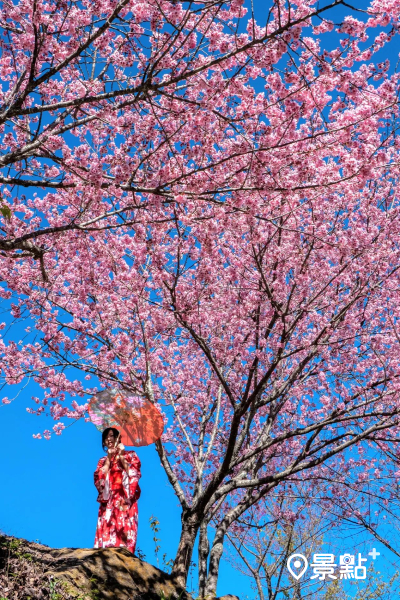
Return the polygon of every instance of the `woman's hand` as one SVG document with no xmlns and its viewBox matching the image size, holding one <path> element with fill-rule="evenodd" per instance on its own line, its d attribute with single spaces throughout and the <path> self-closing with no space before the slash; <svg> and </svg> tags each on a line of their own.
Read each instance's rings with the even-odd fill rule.
<svg viewBox="0 0 400 600">
<path fill-rule="evenodd" d="M 108 472 L 110 468 L 110 458 L 107 456 L 103 466 L 102 469 L 104 474 L 107 475 Z"/>
<path fill-rule="evenodd" d="M 109 448 L 107 452 L 108 455 L 107 458 L 110 462 L 111 463 L 115 457 L 117 453 L 118 452 L 116 448 Z"/>
<path fill-rule="evenodd" d="M 125 453 L 125 447 L 121 442 L 117 447 L 118 451 L 118 455 L 117 457 L 126 473 L 129 474 L 129 464 L 128 464 L 124 455 Z"/>
</svg>

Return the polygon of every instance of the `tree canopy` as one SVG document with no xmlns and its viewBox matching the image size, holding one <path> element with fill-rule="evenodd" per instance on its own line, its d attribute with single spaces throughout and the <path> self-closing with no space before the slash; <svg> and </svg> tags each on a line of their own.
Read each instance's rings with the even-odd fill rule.
<svg viewBox="0 0 400 600">
<path fill-rule="evenodd" d="M 113 386 L 171 407 L 174 415 L 156 449 L 182 507 L 182 533 L 173 571 L 181 584 L 185 582 L 196 537 L 203 530 L 204 593 L 214 593 L 225 536 L 235 520 L 287 481 L 325 480 L 333 468 L 342 472 L 342 484 L 356 472 L 358 486 L 369 478 L 371 465 L 395 478 L 399 430 L 399 207 L 398 74 L 378 53 L 398 34 L 400 7 L 396 0 L 374 0 L 368 7 L 353 7 L 340 0 L 321 5 L 309 0 L 267 2 L 261 23 L 242 0 L 179 3 L 169 0 L 3 3 L 0 22 L 2 87 L 1 141 L 0 293 L 16 321 L 29 317 L 33 327 L 22 344 L 13 339 L 12 332 L 0 339 L 3 379 L 11 385 L 32 377 L 46 392 L 29 411 L 52 413 L 57 434 L 66 426 L 61 419 L 83 417 L 88 406 L 66 397 L 92 394 L 75 375 L 77 369 L 102 386 Z M 205 542 L 204 525 L 221 513 L 211 547 Z M 335 20 L 339 7 L 349 11 L 339 24 Z M 367 453 L 372 447 L 379 454 L 373 463 Z"/>
</svg>

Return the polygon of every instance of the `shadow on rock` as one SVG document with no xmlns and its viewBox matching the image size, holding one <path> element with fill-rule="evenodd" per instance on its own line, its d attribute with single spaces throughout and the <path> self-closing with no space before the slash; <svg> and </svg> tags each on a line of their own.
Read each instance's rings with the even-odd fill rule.
<svg viewBox="0 0 400 600">
<path fill-rule="evenodd" d="M 175 585 L 170 575 L 137 558 L 124 548 L 88 549 L 71 548 L 55 549 L 36 543 L 0 534 L 0 595 L 9 600 L 47 599 L 106 600 L 159 600 L 163 597 L 167 600 L 192 600 L 188 593 Z"/>
</svg>

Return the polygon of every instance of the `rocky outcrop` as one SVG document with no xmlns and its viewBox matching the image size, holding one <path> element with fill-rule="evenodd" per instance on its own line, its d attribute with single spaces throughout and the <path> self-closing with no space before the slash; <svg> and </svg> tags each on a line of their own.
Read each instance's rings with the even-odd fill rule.
<svg viewBox="0 0 400 600">
<path fill-rule="evenodd" d="M 0 600 L 193 600 L 187 592 L 175 585 L 171 576 L 134 556 L 126 548 L 89 549 L 71 548 L 55 549 L 44 545 L 0 534 Z M 215 600 L 240 600 L 235 596 L 227 595 Z"/>
<path fill-rule="evenodd" d="M 13 600 L 160 600 L 191 600 L 191 596 L 185 591 L 175 585 L 170 575 L 135 557 L 126 548 L 90 549 L 79 549 L 71 548 L 55 549 L 21 539 L 7 536 L 0 536 L 0 599 Z"/>
</svg>

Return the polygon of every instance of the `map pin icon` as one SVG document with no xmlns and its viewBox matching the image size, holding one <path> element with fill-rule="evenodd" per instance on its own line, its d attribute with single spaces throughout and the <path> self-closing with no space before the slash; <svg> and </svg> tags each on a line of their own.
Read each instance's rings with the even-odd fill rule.
<svg viewBox="0 0 400 600">
<path fill-rule="evenodd" d="M 308 560 L 304 555 L 300 554 L 292 554 L 287 561 L 287 567 L 291 575 L 298 581 L 304 574 L 308 567 Z"/>
</svg>

